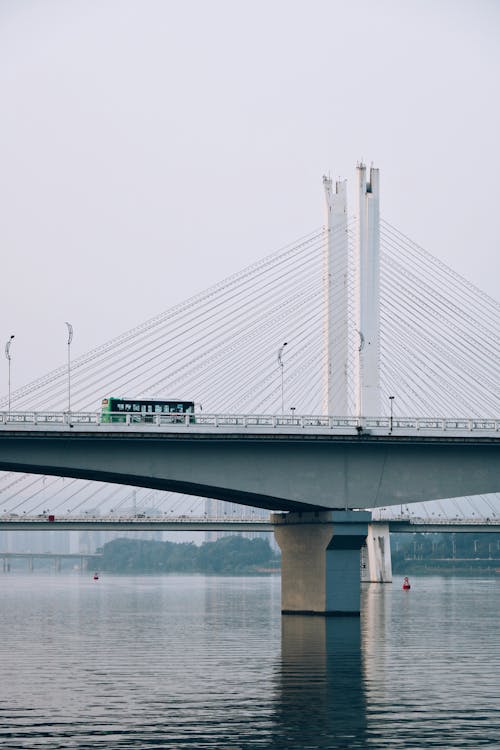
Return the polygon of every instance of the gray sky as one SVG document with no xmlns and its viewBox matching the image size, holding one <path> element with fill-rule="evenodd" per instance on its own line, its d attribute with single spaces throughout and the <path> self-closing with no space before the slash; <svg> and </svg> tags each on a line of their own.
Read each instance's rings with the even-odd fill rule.
<svg viewBox="0 0 500 750">
<path fill-rule="evenodd" d="M 353 179 L 356 163 L 360 158 L 381 168 L 383 217 L 497 299 L 500 271 L 498 229 L 500 4 L 495 0 L 377 0 L 266 0 L 194 0 L 182 3 L 166 0 L 0 0 L 0 239 L 2 254 L 0 309 L 0 392 L 7 392 L 7 366 L 2 347 L 10 334 L 17 335 L 12 348 L 12 389 L 64 363 L 66 355 L 66 319 L 74 324 L 73 355 L 78 355 L 321 225 L 323 218 L 322 173 Z"/>
</svg>

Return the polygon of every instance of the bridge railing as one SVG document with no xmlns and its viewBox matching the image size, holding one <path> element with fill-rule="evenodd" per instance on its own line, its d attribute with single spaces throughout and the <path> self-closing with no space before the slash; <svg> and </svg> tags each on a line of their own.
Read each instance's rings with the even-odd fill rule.
<svg viewBox="0 0 500 750">
<path fill-rule="evenodd" d="M 99 425 L 101 421 L 101 415 L 97 413 L 79 412 L 38 412 L 34 411 L 28 412 L 0 412 L 0 425 L 59 425 L 78 424 Z"/>
<path fill-rule="evenodd" d="M 67 524 L 84 524 L 89 527 L 106 524 L 118 526 L 122 524 L 133 525 L 138 527 L 145 526 L 171 527 L 180 526 L 200 526 L 212 524 L 219 524 L 229 528 L 244 525 L 257 529 L 269 530 L 270 519 L 246 515 L 234 516 L 227 514 L 213 516 L 206 514 L 202 516 L 186 515 L 173 515 L 166 513 L 155 515 L 144 513 L 129 515 L 119 514 L 95 515 L 90 513 L 81 515 L 50 515 L 44 514 L 34 515 L 18 514 L 5 511 L 0 516 L 0 523 L 4 528 L 8 525 L 14 526 L 27 525 L 48 529 Z M 465 527 L 469 528 L 490 526 L 495 531 L 500 525 L 500 517 L 493 512 L 485 517 L 445 517 L 435 518 L 400 515 L 381 517 L 374 514 L 373 523 L 393 523 L 393 530 L 397 531 L 398 526 L 425 527 Z"/>
<path fill-rule="evenodd" d="M 216 516 L 210 516 L 206 514 L 202 516 L 186 515 L 173 515 L 166 513 L 159 515 L 151 515 L 144 513 L 129 515 L 116 514 L 104 515 L 87 514 L 77 515 L 68 514 L 64 515 L 40 514 L 36 515 L 18 514 L 7 511 L 0 515 L 0 523 L 26 524 L 38 525 L 53 528 L 62 523 L 84 523 L 88 525 L 105 523 L 120 524 L 126 523 L 140 526 L 145 524 L 152 525 L 176 524 L 180 525 L 187 524 L 223 523 L 229 527 L 243 524 L 249 524 L 257 528 L 269 525 L 269 519 L 252 516 L 239 515 L 233 516 L 227 514 Z"/>
<path fill-rule="evenodd" d="M 391 516 L 380 516 L 373 514 L 373 522 L 407 524 L 413 526 L 480 526 L 489 525 L 497 528 L 500 524 L 500 519 L 495 512 L 491 512 L 488 516 L 460 517 L 456 516 L 426 517 L 422 517 L 402 514 Z"/>
<path fill-rule="evenodd" d="M 322 431 L 351 432 L 365 433 L 381 431 L 396 434 L 410 432 L 444 432 L 448 431 L 471 432 L 500 432 L 500 419 L 421 417 L 352 417 L 316 415 L 286 415 L 191 414 L 168 414 L 114 413 L 103 415 L 95 412 L 29 411 L 11 411 L 0 412 L 0 427 L 47 426 L 67 426 L 82 425 L 111 428 L 116 427 L 135 427 L 147 425 L 170 428 L 173 424 L 177 427 L 252 428 L 269 428 L 273 429 L 288 428 L 296 429 L 311 428 Z"/>
</svg>

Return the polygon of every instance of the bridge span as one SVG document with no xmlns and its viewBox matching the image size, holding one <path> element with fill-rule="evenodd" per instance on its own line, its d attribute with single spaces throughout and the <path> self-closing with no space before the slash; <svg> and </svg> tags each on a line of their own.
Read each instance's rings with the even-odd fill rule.
<svg viewBox="0 0 500 750">
<path fill-rule="evenodd" d="M 226 518 L 217 518 L 188 516 L 168 517 L 139 515 L 135 516 L 63 516 L 59 517 L 46 515 L 33 516 L 5 514 L 0 516 L 0 530 L 47 531 L 63 530 L 86 531 L 110 530 L 115 531 L 168 531 L 185 532 L 192 531 L 261 532 L 273 532 L 275 525 L 272 520 L 252 517 Z M 410 517 L 397 517 L 393 519 L 379 520 L 371 519 L 370 526 L 375 529 L 388 527 L 390 533 L 492 533 L 500 530 L 500 518 L 431 520 L 424 518 Z"/>
<path fill-rule="evenodd" d="M 383 418 L 364 419 L 315 416 L 289 417 L 249 415 L 185 415 L 179 423 L 134 415 L 134 422 L 102 423 L 98 414 L 30 413 L 2 414 L 0 421 L 0 470 L 79 478 L 166 490 L 279 511 L 343 510 L 373 508 L 500 491 L 500 420 L 387 419 Z"/>
</svg>

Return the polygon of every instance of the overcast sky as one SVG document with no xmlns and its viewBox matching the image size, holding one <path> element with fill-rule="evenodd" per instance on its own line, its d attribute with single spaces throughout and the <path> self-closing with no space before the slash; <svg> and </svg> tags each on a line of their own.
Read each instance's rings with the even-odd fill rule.
<svg viewBox="0 0 500 750">
<path fill-rule="evenodd" d="M 66 362 L 66 321 L 73 322 L 75 357 L 323 224 L 322 173 L 353 179 L 358 159 L 381 168 L 382 216 L 495 298 L 499 299 L 499 111 L 500 3 L 496 0 L 349 0 L 189 0 L 0 0 L 0 236 L 2 263 L 0 300 L 1 392 L 7 392 L 7 365 L 2 348 L 11 333 L 16 336 L 12 349 L 12 389 Z"/>
</svg>

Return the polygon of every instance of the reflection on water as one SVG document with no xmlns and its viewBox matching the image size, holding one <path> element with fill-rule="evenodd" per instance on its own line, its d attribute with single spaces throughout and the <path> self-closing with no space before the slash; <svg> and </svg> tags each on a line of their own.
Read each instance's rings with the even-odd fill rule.
<svg viewBox="0 0 500 750">
<path fill-rule="evenodd" d="M 363 586 L 361 618 L 281 617 L 279 578 L 153 577 L 101 577 L 97 584 L 88 576 L 0 574 L 0 748 L 7 750 L 105 749 L 206 748 L 221 750 L 343 748 L 470 748 L 500 748 L 499 677 L 500 672 L 499 581 L 490 579 L 416 578 L 409 593 L 402 592 L 398 584 Z"/>
<path fill-rule="evenodd" d="M 345 617 L 333 618 L 294 616 L 289 615 L 282 618 L 282 652 L 276 722 L 279 728 L 275 740 L 275 747 L 362 748 L 366 746 L 366 710 L 361 662 L 360 617 Z"/>
<path fill-rule="evenodd" d="M 369 585 L 363 590 L 362 643 L 363 669 L 367 703 L 368 741 L 369 747 L 404 748 L 500 748 L 500 632 L 498 626 L 500 611 L 500 581 L 492 577 L 478 578 L 462 578 L 425 576 L 413 578 L 411 592 L 402 591 L 401 582 L 391 585 Z"/>
</svg>

